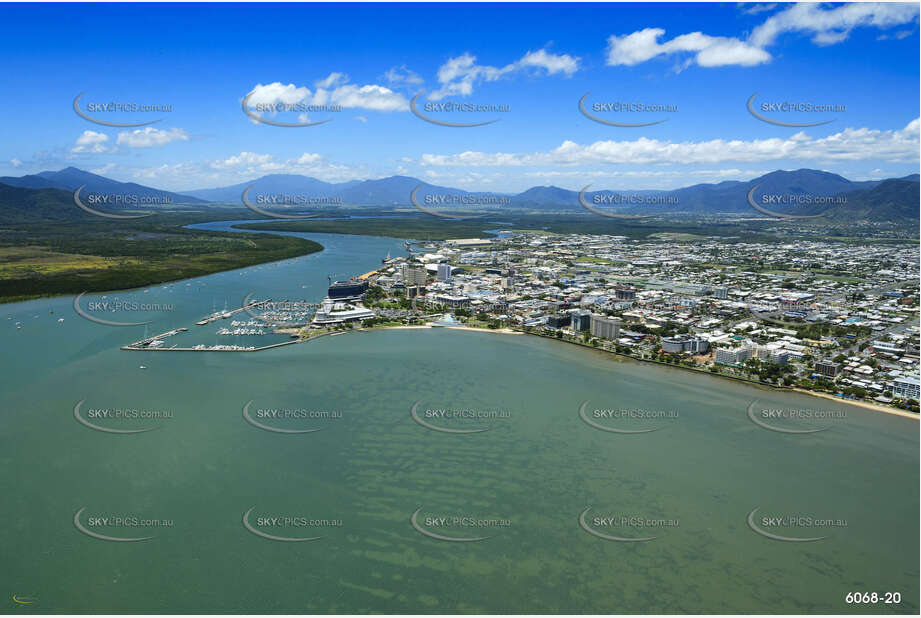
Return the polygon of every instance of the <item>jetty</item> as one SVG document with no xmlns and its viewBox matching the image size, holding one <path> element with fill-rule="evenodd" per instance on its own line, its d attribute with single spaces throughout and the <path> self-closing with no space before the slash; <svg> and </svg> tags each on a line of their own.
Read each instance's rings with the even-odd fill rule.
<svg viewBox="0 0 921 618">
<path fill-rule="evenodd" d="M 267 299 L 260 301 L 254 301 L 237 309 L 219 311 L 196 322 L 196 325 L 201 326 L 206 325 L 215 321 L 228 318 L 242 311 L 265 304 L 271 301 L 271 299 Z"/>
</svg>

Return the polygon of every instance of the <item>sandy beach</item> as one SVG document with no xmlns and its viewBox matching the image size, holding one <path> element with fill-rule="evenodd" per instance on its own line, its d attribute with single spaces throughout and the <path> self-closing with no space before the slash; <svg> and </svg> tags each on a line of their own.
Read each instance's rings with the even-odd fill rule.
<svg viewBox="0 0 921 618">
<path fill-rule="evenodd" d="M 867 409 L 918 420 L 920 415 L 907 411 L 885 406 L 884 405 L 864 401 L 860 401 L 845 399 L 824 393 L 820 393 L 798 388 L 793 388 L 792 390 L 796 392 L 806 394 L 825 399 L 860 407 Z"/>
</svg>

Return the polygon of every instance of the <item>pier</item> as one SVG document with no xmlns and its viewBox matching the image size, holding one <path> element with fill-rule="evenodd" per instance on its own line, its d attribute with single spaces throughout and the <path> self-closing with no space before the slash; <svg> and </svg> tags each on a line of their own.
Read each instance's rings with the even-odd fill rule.
<svg viewBox="0 0 921 618">
<path fill-rule="evenodd" d="M 201 345 L 193 347 L 156 347 L 152 348 L 139 345 L 141 342 L 120 347 L 122 350 L 137 351 L 160 351 L 183 352 L 257 352 L 279 347 L 301 343 L 306 340 L 297 339 L 258 347 L 226 346 L 207 346 Z"/>
<path fill-rule="evenodd" d="M 197 326 L 202 326 L 218 320 L 228 318 L 235 314 L 253 307 L 259 306 L 271 301 L 271 299 L 267 299 L 262 301 L 254 301 L 249 304 L 233 310 L 220 311 L 204 318 L 196 323 Z"/>
</svg>

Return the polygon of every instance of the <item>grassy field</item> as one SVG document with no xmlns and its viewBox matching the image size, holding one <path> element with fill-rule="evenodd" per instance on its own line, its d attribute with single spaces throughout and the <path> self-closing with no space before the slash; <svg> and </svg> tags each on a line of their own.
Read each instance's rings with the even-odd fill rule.
<svg viewBox="0 0 921 618">
<path fill-rule="evenodd" d="M 221 220 L 248 217 L 243 211 L 235 209 L 177 214 L 128 222 L 96 221 L 47 224 L 6 224 L 0 231 L 0 303 L 45 296 L 126 289 L 198 276 L 307 254 L 323 249 L 320 244 L 303 239 L 267 234 L 251 235 L 183 229 L 184 224 L 209 220 Z"/>
</svg>

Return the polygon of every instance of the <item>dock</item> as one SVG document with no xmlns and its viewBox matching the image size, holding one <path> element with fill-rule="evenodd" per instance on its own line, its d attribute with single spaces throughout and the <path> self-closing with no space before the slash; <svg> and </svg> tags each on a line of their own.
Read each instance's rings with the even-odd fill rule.
<svg viewBox="0 0 921 618">
<path fill-rule="evenodd" d="M 297 339 L 258 347 L 221 346 L 181 347 L 171 347 L 167 348 L 163 347 L 152 348 L 146 347 L 139 347 L 135 344 L 126 345 L 121 347 L 122 350 L 137 351 L 159 351 L 182 352 L 257 352 L 279 347 L 301 343 L 306 340 Z"/>
<path fill-rule="evenodd" d="M 261 305 L 271 301 L 271 299 L 266 299 L 261 301 L 254 301 L 247 305 L 234 310 L 217 312 L 204 318 L 196 323 L 196 325 L 201 326 L 206 325 L 215 321 L 228 318 L 235 314 L 253 307 Z"/>
</svg>

